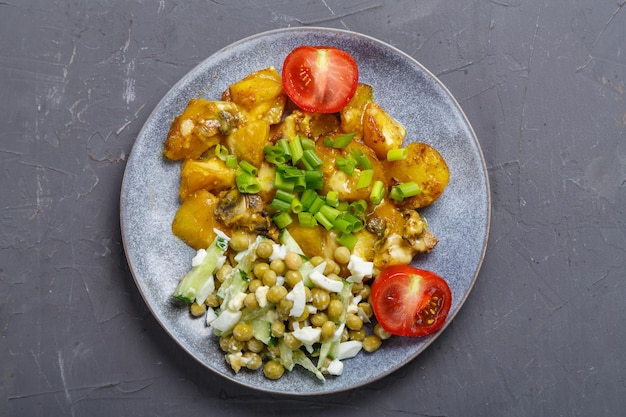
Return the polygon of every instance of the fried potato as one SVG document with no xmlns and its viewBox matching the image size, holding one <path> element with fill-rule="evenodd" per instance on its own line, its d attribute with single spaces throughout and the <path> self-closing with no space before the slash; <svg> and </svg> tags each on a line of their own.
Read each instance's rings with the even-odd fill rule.
<svg viewBox="0 0 626 417">
<path fill-rule="evenodd" d="M 217 197 L 205 190 L 200 190 L 182 202 L 175 215 L 172 225 L 172 233 L 191 247 L 196 250 L 201 249 L 206 249 L 212 242 L 216 235 L 213 228 L 216 228 L 225 232 L 229 232 L 229 230 L 215 218 L 214 211 L 219 201 Z"/>
<path fill-rule="evenodd" d="M 427 144 L 414 142 L 407 145 L 406 147 L 408 154 L 406 159 L 391 162 L 387 161 L 383 161 L 384 170 L 391 184 L 398 184 L 408 182 L 415 182 L 420 187 L 421 191 L 418 195 L 404 199 L 396 204 L 403 209 L 409 208 L 416 209 L 432 204 L 442 194 L 448 183 L 450 175 L 448 167 L 445 161 L 438 151 Z"/>
<path fill-rule="evenodd" d="M 355 133 L 355 138 L 359 139 L 363 137 L 363 124 L 362 122 L 364 110 L 367 104 L 371 101 L 373 101 L 373 88 L 368 85 L 360 83 L 357 87 L 355 94 L 348 104 L 340 111 L 341 125 L 341 131 L 345 133 Z"/>
<path fill-rule="evenodd" d="M 228 90 L 223 94 L 222 99 L 226 101 L 231 101 L 239 105 L 249 114 L 250 118 L 254 120 L 259 119 L 264 120 L 270 124 L 276 124 L 281 121 L 287 99 L 282 87 L 282 81 L 280 76 L 274 67 L 269 67 L 250 74 L 241 80 L 229 86 Z"/>
<path fill-rule="evenodd" d="M 188 159 L 183 162 L 181 172 L 181 178 L 179 192 L 179 196 L 181 200 L 185 200 L 199 190 L 203 189 L 215 194 L 235 187 L 235 169 L 227 167 L 224 161 L 215 156 L 205 160 L 196 160 Z"/>
<path fill-rule="evenodd" d="M 235 155 L 238 161 L 245 160 L 259 169 L 265 158 L 263 147 L 268 144 L 270 128 L 269 123 L 264 120 L 252 120 L 236 130 L 226 138 L 226 145 L 230 153 Z"/>
<path fill-rule="evenodd" d="M 246 117 L 234 103 L 219 101 L 211 101 L 201 98 L 191 99 L 183 112 L 175 118 L 169 130 L 164 149 L 164 156 L 171 160 L 190 159 L 197 159 L 206 151 L 220 142 L 224 135 L 228 135 L 235 129 L 245 123 Z"/>
<path fill-rule="evenodd" d="M 400 148 L 406 135 L 406 131 L 403 126 L 386 112 L 374 101 L 371 101 L 366 104 L 363 114 L 362 122 L 363 124 L 363 142 L 375 151 L 376 155 L 382 160 L 386 159 L 388 150 Z"/>
<path fill-rule="evenodd" d="M 316 151 L 318 155 L 322 160 L 324 164 L 321 168 L 324 178 L 324 186 L 321 192 L 325 195 L 330 191 L 337 191 L 340 200 L 353 202 L 361 199 L 368 200 L 374 183 L 378 180 L 383 181 L 384 185 L 387 186 L 387 178 L 384 172 L 383 166 L 372 149 L 359 142 L 353 140 L 347 147 L 338 149 L 325 146 L 320 139 L 316 144 Z M 372 164 L 372 169 L 374 173 L 370 184 L 362 188 L 357 188 L 359 177 L 362 170 L 357 167 L 352 175 L 348 175 L 337 167 L 337 158 L 347 158 L 353 149 L 362 151 Z"/>
</svg>

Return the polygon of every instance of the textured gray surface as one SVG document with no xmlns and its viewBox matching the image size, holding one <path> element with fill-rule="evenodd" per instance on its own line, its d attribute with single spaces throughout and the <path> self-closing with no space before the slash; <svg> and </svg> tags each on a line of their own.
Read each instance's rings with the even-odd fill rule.
<svg viewBox="0 0 626 417">
<path fill-rule="evenodd" d="M 615 416 L 626 410 L 625 250 L 626 62 L 623 39 L 626 33 L 624 2 L 566 1 L 396 1 L 244 2 L 8 1 L 0 2 L 0 187 L 0 415 L 22 416 L 53 415 L 162 415 L 201 413 L 211 415 L 378 415 Z M 186 73 L 217 50 L 241 38 L 274 28 L 318 25 L 363 32 L 405 51 L 437 75 L 457 98 L 475 130 L 485 156 L 492 188 L 493 213 L 489 247 L 478 281 L 464 306 L 446 331 L 414 361 L 388 377 L 353 391 L 321 397 L 295 399 L 256 393 L 203 369 L 168 336 L 146 307 L 132 279 L 122 248 L 118 208 L 122 177 L 130 149 L 143 123 L 167 91 Z"/>
</svg>

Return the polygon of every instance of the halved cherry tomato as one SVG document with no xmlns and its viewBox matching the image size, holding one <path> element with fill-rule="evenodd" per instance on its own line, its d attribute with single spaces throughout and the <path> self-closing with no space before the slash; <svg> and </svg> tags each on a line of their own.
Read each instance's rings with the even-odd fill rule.
<svg viewBox="0 0 626 417">
<path fill-rule="evenodd" d="M 398 265 L 383 269 L 374 281 L 371 287 L 371 300 L 373 311 L 379 323 L 389 333 L 402 336 L 423 336 L 433 333 L 442 327 L 446 319 L 451 306 L 452 298 L 450 288 L 444 279 L 435 273 L 405 265 Z"/>
<path fill-rule="evenodd" d="M 321 46 L 301 46 L 293 50 L 286 58 L 283 64 L 282 75 L 283 88 L 290 99 L 299 107 L 307 112 L 332 113 L 340 111 L 350 100 L 354 96 L 358 82 L 358 67 L 353 57 L 345 51 L 333 47 Z"/>
</svg>

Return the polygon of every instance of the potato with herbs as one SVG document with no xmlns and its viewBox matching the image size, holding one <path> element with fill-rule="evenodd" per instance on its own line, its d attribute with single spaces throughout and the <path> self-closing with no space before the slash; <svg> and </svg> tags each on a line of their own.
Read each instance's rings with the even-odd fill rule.
<svg viewBox="0 0 626 417">
<path fill-rule="evenodd" d="M 172 233 L 178 237 L 191 247 L 197 250 L 208 247 L 215 238 L 214 228 L 218 228 L 225 231 L 225 226 L 218 221 L 213 213 L 219 202 L 219 198 L 205 190 L 200 190 L 187 198 L 179 207 L 175 215 L 172 225 Z"/>
<path fill-rule="evenodd" d="M 186 159 L 182 164 L 179 194 L 180 199 L 184 200 L 199 190 L 206 190 L 214 194 L 233 188 L 235 185 L 235 176 L 236 170 L 227 166 L 222 160 L 215 156 L 208 159 L 202 160 Z"/>
<path fill-rule="evenodd" d="M 387 159 L 388 150 L 400 148 L 406 135 L 406 131 L 403 126 L 386 112 L 374 101 L 371 101 L 366 104 L 363 114 L 362 122 L 363 126 L 363 142 L 372 149 L 381 160 Z"/>
<path fill-rule="evenodd" d="M 237 104 L 247 112 L 251 120 L 263 120 L 270 124 L 276 124 L 280 122 L 282 118 L 286 101 L 286 96 L 283 92 L 281 78 L 275 68 L 271 67 L 253 73 L 247 76 L 243 79 L 233 84 L 223 93 L 222 98 L 225 101 L 231 101 Z"/>
<path fill-rule="evenodd" d="M 322 140 L 318 140 L 316 146 L 316 152 L 324 162 L 322 169 L 324 176 L 324 187 L 321 192 L 325 194 L 329 191 L 335 191 L 339 193 L 339 199 L 352 202 L 362 199 L 368 200 L 374 183 L 379 180 L 386 184 L 387 180 L 383 166 L 372 149 L 362 143 L 353 140 L 346 148 L 337 149 L 324 145 Z M 374 171 L 370 181 L 365 186 L 359 187 L 360 177 L 365 169 L 359 165 L 353 153 L 360 153 L 372 165 L 368 169 Z M 341 161 L 346 161 L 346 164 L 354 164 L 351 171 L 350 167 L 342 169 L 340 166 Z"/>
<path fill-rule="evenodd" d="M 171 160 L 192 159 L 197 159 L 205 152 L 222 141 L 223 137 L 229 134 L 234 130 L 245 123 L 246 117 L 235 103 L 219 101 L 211 101 L 201 98 L 191 99 L 185 109 L 173 122 L 169 131 L 164 150 L 164 156 Z"/>
<path fill-rule="evenodd" d="M 226 138 L 225 143 L 227 148 L 230 153 L 236 156 L 238 161 L 246 160 L 258 169 L 264 161 L 264 154 L 263 149 L 268 143 L 270 130 L 270 126 L 268 122 L 264 120 L 252 120 L 237 129 Z"/>
<path fill-rule="evenodd" d="M 373 89 L 371 86 L 359 83 L 357 87 L 355 94 L 348 104 L 340 111 L 341 125 L 341 131 L 345 133 L 355 133 L 355 138 L 360 140 L 363 136 L 363 114 L 366 106 L 369 102 L 374 100 Z"/>
<path fill-rule="evenodd" d="M 281 139 L 285 139 L 289 140 L 297 135 L 316 140 L 321 136 L 338 131 L 340 125 L 340 121 L 336 114 L 329 114 L 309 113 L 296 109 L 286 116 L 282 122 L 277 126 L 272 135 L 271 141 L 275 142 Z"/>
<path fill-rule="evenodd" d="M 390 162 L 385 160 L 383 163 L 386 174 L 392 183 L 401 183 L 414 182 L 419 186 L 421 191 L 418 195 L 407 198 L 397 204 L 402 208 L 406 208 L 417 209 L 431 204 L 440 197 L 448 184 L 450 175 L 448 167 L 444 159 L 436 149 L 424 143 L 413 142 L 406 146 L 407 156 L 405 159 Z"/>
</svg>

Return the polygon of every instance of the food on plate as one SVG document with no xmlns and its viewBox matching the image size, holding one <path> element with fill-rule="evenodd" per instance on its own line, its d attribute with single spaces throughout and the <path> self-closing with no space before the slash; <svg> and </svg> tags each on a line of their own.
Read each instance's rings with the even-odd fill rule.
<svg viewBox="0 0 626 417">
<path fill-rule="evenodd" d="M 193 98 L 172 123 L 164 147 L 164 157 L 181 162 L 179 197 L 181 203 L 172 222 L 172 232 L 196 251 L 189 272 L 182 277 L 172 296 L 189 303 L 191 315 L 206 318 L 233 372 L 262 369 L 267 379 L 276 379 L 299 364 L 322 380 L 328 375 L 341 375 L 344 361 L 362 351 L 373 352 L 391 335 L 422 336 L 440 329 L 450 307 L 450 292 L 445 281 L 432 273 L 407 269 L 416 254 L 431 252 L 439 242 L 417 210 L 436 201 L 448 184 L 449 172 L 444 158 L 427 143 L 404 143 L 407 130 L 375 101 L 373 87 L 359 82 L 357 65 L 348 53 L 329 47 L 298 47 L 284 60 L 282 77 L 274 67 L 259 70 L 228 86 L 219 99 Z"/>
</svg>

